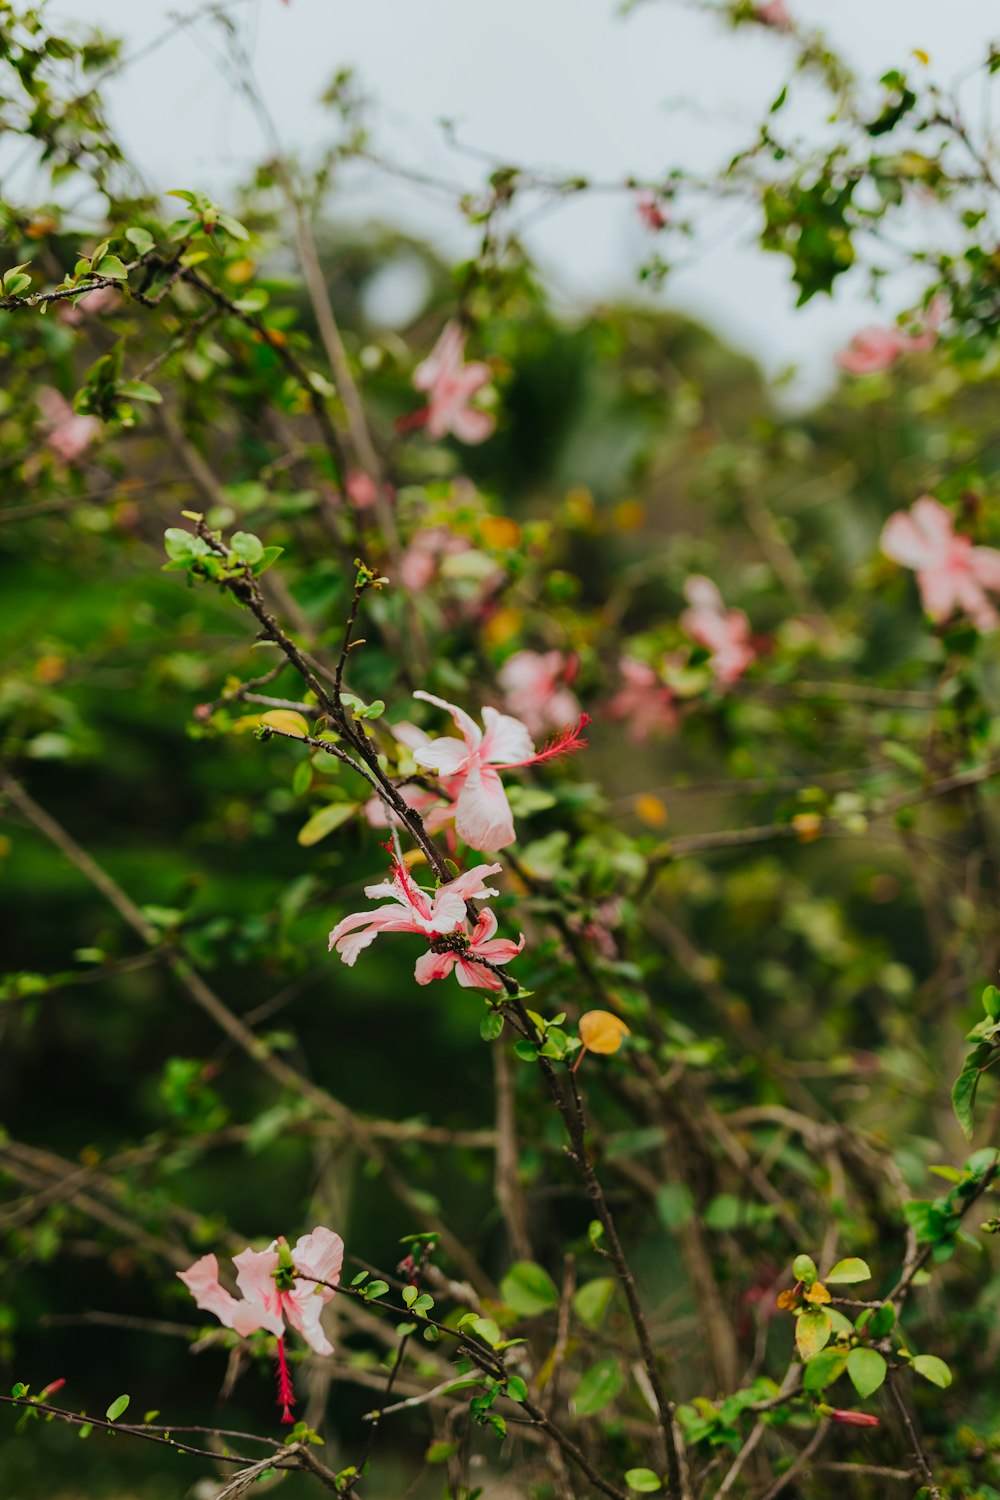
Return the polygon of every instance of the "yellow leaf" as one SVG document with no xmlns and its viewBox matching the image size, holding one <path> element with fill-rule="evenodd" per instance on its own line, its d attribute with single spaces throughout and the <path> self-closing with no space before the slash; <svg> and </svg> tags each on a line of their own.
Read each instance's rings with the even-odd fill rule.
<svg viewBox="0 0 1000 1500">
<path fill-rule="evenodd" d="M 914 48 L 911 55 L 925 66 L 929 65 L 930 61 L 930 56 L 924 49 Z"/>
<path fill-rule="evenodd" d="M 624 1037 L 631 1034 L 627 1025 L 618 1016 L 603 1010 L 592 1010 L 581 1016 L 579 1024 L 579 1036 L 586 1049 L 597 1054 L 608 1055 L 616 1053 L 620 1048 Z"/>
<path fill-rule="evenodd" d="M 350 819 L 357 810 L 358 803 L 334 803 L 324 806 L 312 815 L 297 835 L 297 842 L 304 847 L 311 847 Z"/>
<path fill-rule="evenodd" d="M 831 1295 L 826 1286 L 817 1280 L 804 1294 L 805 1300 L 815 1304 L 825 1304 L 831 1302 Z"/>
<path fill-rule="evenodd" d="M 797 1305 L 797 1299 L 794 1293 L 790 1290 L 784 1290 L 778 1296 L 776 1300 L 776 1304 L 779 1310 L 785 1311 L 794 1309 Z"/>
<path fill-rule="evenodd" d="M 522 616 L 519 611 L 511 608 L 501 608 L 489 618 L 483 628 L 483 636 L 488 645 L 495 647 L 502 646 L 518 634 L 522 625 Z"/>
<path fill-rule="evenodd" d="M 823 820 L 817 813 L 800 813 L 793 816 L 792 823 L 800 842 L 805 843 L 814 841 L 822 835 Z"/>
<path fill-rule="evenodd" d="M 636 814 L 642 822 L 652 827 L 662 827 L 666 825 L 668 820 L 668 811 L 664 802 L 658 796 L 648 793 L 635 796 L 634 807 Z"/>
<path fill-rule="evenodd" d="M 613 521 L 616 529 L 626 532 L 633 532 L 639 530 L 646 522 L 646 512 L 644 507 L 638 500 L 630 499 L 619 502 L 613 509 Z"/>
<path fill-rule="evenodd" d="M 514 549 L 521 541 L 521 529 L 517 523 L 509 518 L 501 516 L 483 516 L 479 523 L 481 536 L 488 546 L 497 549 Z"/>
<path fill-rule="evenodd" d="M 309 728 L 308 724 L 302 715 L 294 711 L 281 709 L 272 709 L 261 715 L 259 719 L 260 724 L 274 729 L 286 734 L 305 739 L 309 734 Z"/>
</svg>

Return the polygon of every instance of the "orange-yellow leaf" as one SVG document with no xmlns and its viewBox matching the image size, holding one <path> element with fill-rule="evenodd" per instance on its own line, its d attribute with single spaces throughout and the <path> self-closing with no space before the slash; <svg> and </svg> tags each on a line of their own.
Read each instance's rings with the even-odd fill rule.
<svg viewBox="0 0 1000 1500">
<path fill-rule="evenodd" d="M 286 734 L 302 738 L 306 738 L 309 734 L 309 728 L 308 724 L 302 715 L 294 711 L 281 709 L 272 709 L 261 715 L 258 722 L 262 725 L 267 726 Z"/>
<path fill-rule="evenodd" d="M 603 1010 L 593 1010 L 582 1015 L 579 1024 L 579 1036 L 585 1047 L 593 1053 L 608 1055 L 616 1053 L 622 1045 L 623 1038 L 630 1034 L 630 1029 L 618 1016 Z"/>
<path fill-rule="evenodd" d="M 662 827 L 666 825 L 668 820 L 668 810 L 662 799 L 650 793 L 643 793 L 635 796 L 634 805 L 636 814 L 642 822 L 652 827 Z"/>
<path fill-rule="evenodd" d="M 817 1280 L 809 1289 L 805 1291 L 804 1296 L 807 1301 L 814 1304 L 825 1304 L 831 1301 L 831 1295 L 826 1286 Z"/>
</svg>

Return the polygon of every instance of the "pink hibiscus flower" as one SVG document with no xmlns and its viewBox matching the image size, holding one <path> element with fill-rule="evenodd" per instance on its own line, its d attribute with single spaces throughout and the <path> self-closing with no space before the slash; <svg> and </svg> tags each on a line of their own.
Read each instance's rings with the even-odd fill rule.
<svg viewBox="0 0 1000 1500">
<path fill-rule="evenodd" d="M 460 784 L 455 805 L 457 835 L 472 847 L 491 852 L 505 847 L 515 840 L 512 813 L 498 772 L 537 764 L 581 748 L 587 742 L 580 737 L 589 717 L 581 715 L 577 724 L 566 729 L 536 753 L 530 733 L 523 723 L 488 706 L 483 711 L 484 733 L 465 711 L 422 690 L 413 695 L 450 713 L 463 738 L 441 737 L 413 753 L 416 763 Z"/>
<path fill-rule="evenodd" d="M 366 887 L 365 894 L 372 899 L 387 897 L 390 904 L 343 918 L 329 934 L 329 948 L 339 953 L 344 963 L 352 967 L 359 955 L 382 932 L 414 932 L 432 941 L 461 932 L 466 920 L 466 903 L 499 894 L 497 889 L 484 886 L 484 879 L 503 868 L 498 864 L 479 864 L 430 893 L 418 886 L 404 863 L 393 858 L 391 880 Z"/>
<path fill-rule="evenodd" d="M 655 195 L 649 191 L 644 191 L 636 197 L 636 208 L 640 218 L 645 226 L 650 230 L 656 232 L 663 229 L 668 224 L 668 216 Z"/>
<path fill-rule="evenodd" d="M 331 1355 L 333 1350 L 320 1324 L 322 1308 L 334 1297 L 343 1262 L 344 1246 L 340 1235 L 319 1226 L 290 1249 L 283 1237 L 275 1241 L 264 1251 L 244 1250 L 233 1258 L 242 1299 L 235 1298 L 220 1284 L 216 1255 L 206 1254 L 178 1275 L 194 1297 L 198 1307 L 216 1316 L 222 1324 L 244 1337 L 261 1329 L 274 1334 L 278 1342 L 279 1403 L 283 1407 L 282 1421 L 292 1423 L 291 1407 L 295 1401 L 284 1346 L 286 1324 L 297 1331 L 318 1354 Z"/>
<path fill-rule="evenodd" d="M 47 433 L 45 441 L 50 450 L 64 463 L 73 463 L 80 459 L 100 433 L 102 424 L 96 416 L 77 414 L 57 390 L 51 387 L 44 387 L 39 390 L 37 398 Z"/>
<path fill-rule="evenodd" d="M 438 440 L 450 433 L 466 444 L 477 444 L 486 440 L 495 428 L 494 416 L 469 405 L 472 396 L 491 381 L 493 371 L 483 362 L 464 362 L 465 335 L 457 323 L 448 322 L 429 357 L 416 367 L 413 377 L 414 388 L 428 393 L 430 403 L 420 417 L 432 439 Z M 409 422 L 416 425 L 416 417 Z"/>
<path fill-rule="evenodd" d="M 456 967 L 458 983 L 464 987 L 501 991 L 504 987 L 500 978 L 475 959 L 486 960 L 495 967 L 507 964 L 523 950 L 525 942 L 524 934 L 519 935 L 519 942 L 495 937 L 498 925 L 495 915 L 489 909 L 482 909 L 470 936 L 467 929 L 432 943 L 432 949 L 416 961 L 415 978 L 422 985 L 445 977 Z"/>
<path fill-rule="evenodd" d="M 881 538 L 881 549 L 887 556 L 904 566 L 915 570 L 923 607 L 931 620 L 942 621 L 956 613 L 965 613 L 979 630 L 992 630 L 999 618 L 986 592 L 1000 592 L 1000 550 L 974 545 L 969 537 L 954 532 L 952 517 L 942 505 L 930 496 L 921 496 L 909 511 L 896 511 L 886 522 Z"/>
<path fill-rule="evenodd" d="M 637 658 L 625 657 L 619 661 L 619 672 L 622 684 L 619 690 L 606 705 L 606 712 L 611 719 L 628 721 L 627 733 L 634 743 L 644 743 L 655 732 L 672 732 L 676 727 L 678 718 L 672 690 L 662 683 L 655 669 Z"/>
<path fill-rule="evenodd" d="M 448 782 L 443 785 L 444 801 L 438 791 L 430 790 L 419 785 L 405 783 L 396 788 L 406 805 L 420 813 L 429 832 L 435 832 L 454 819 L 454 800 L 458 792 L 458 786 Z M 395 740 L 414 752 L 431 744 L 431 738 L 421 728 L 404 721 L 390 727 Z M 397 821 L 385 803 L 376 793 L 364 805 L 362 813 L 370 827 L 387 828 Z"/>
<path fill-rule="evenodd" d="M 727 609 L 715 584 L 706 576 L 694 575 L 686 581 L 683 592 L 690 606 L 681 616 L 680 625 L 696 642 L 710 651 L 710 665 L 717 683 L 724 688 L 736 681 L 757 657 L 751 642 L 749 621 L 742 610 Z"/>
<path fill-rule="evenodd" d="M 501 667 L 498 677 L 506 705 L 513 716 L 522 721 L 532 735 L 539 735 L 548 730 L 557 730 L 580 715 L 579 703 L 567 684 L 576 673 L 577 661 L 557 650 L 541 653 L 530 650 L 522 650 L 513 654 Z"/>
</svg>

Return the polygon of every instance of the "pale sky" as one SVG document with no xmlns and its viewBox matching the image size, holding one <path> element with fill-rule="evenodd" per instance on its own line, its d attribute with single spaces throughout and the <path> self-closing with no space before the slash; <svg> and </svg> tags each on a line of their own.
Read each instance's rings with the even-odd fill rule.
<svg viewBox="0 0 1000 1500">
<path fill-rule="evenodd" d="M 446 147 L 438 121 L 450 117 L 462 141 L 513 162 L 618 179 L 632 173 L 657 176 L 676 164 L 710 171 L 748 141 L 791 64 L 791 43 L 757 29 L 734 33 L 681 0 L 648 0 L 624 18 L 610 0 L 309 0 L 245 0 L 231 11 L 250 39 L 259 83 L 287 147 L 317 153 L 330 132 L 330 117 L 315 101 L 338 69 L 350 65 L 376 105 L 375 137 L 383 153 L 398 162 L 475 188 L 485 169 Z M 862 280 L 797 312 L 785 261 L 754 249 L 749 214 L 731 202 L 708 218 L 699 244 L 658 295 L 664 303 L 701 318 L 756 356 L 771 376 L 792 363 L 801 371 L 794 388 L 800 400 L 822 389 L 831 376 L 831 355 L 861 323 L 886 320 L 915 299 L 920 283 L 897 281 L 884 310 L 872 312 Z M 200 187 L 221 196 L 265 151 L 258 124 L 219 74 L 217 31 L 204 19 L 136 63 L 106 89 L 122 139 L 151 182 L 162 188 Z M 1000 41 L 1000 16 L 982 0 L 785 0 L 801 22 L 823 28 L 860 74 L 874 79 L 894 65 L 920 70 L 912 49 L 931 55 L 930 74 L 946 86 L 983 56 L 991 36 Z M 654 244 L 627 197 L 600 194 L 574 201 L 542 216 L 526 238 L 548 278 L 568 306 L 635 290 L 634 269 Z M 474 242 L 456 211 L 445 199 L 354 170 L 331 209 L 351 219 L 378 218 L 422 235 L 448 255 L 464 255 Z M 197 8 L 183 0 L 52 0 L 51 15 L 94 23 L 125 36 L 133 52 L 170 27 L 170 14 Z"/>
</svg>

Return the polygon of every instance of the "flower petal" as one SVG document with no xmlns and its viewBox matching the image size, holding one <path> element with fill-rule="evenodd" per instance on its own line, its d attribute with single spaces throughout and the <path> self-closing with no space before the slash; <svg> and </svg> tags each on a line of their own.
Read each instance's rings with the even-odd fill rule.
<svg viewBox="0 0 1000 1500">
<path fill-rule="evenodd" d="M 427 702 L 448 712 L 471 750 L 478 748 L 482 739 L 482 732 L 469 715 L 459 707 L 422 690 L 416 690 L 413 695 L 417 699 Z"/>
<path fill-rule="evenodd" d="M 414 972 L 417 983 L 421 985 L 425 985 L 433 981 L 446 978 L 454 966 L 457 957 L 454 952 L 436 953 L 430 950 L 417 959 Z"/>
<path fill-rule="evenodd" d="M 195 1262 L 185 1271 L 177 1272 L 178 1277 L 186 1286 L 193 1296 L 198 1308 L 211 1313 L 226 1327 L 233 1328 L 233 1316 L 240 1304 L 219 1282 L 217 1257 L 213 1254 L 207 1254 Z"/>
<path fill-rule="evenodd" d="M 515 765 L 531 760 L 535 754 L 535 746 L 525 725 L 519 719 L 500 713 L 489 706 L 483 709 L 483 718 L 486 729 L 480 748 L 481 762 L 505 765 Z"/>
</svg>

